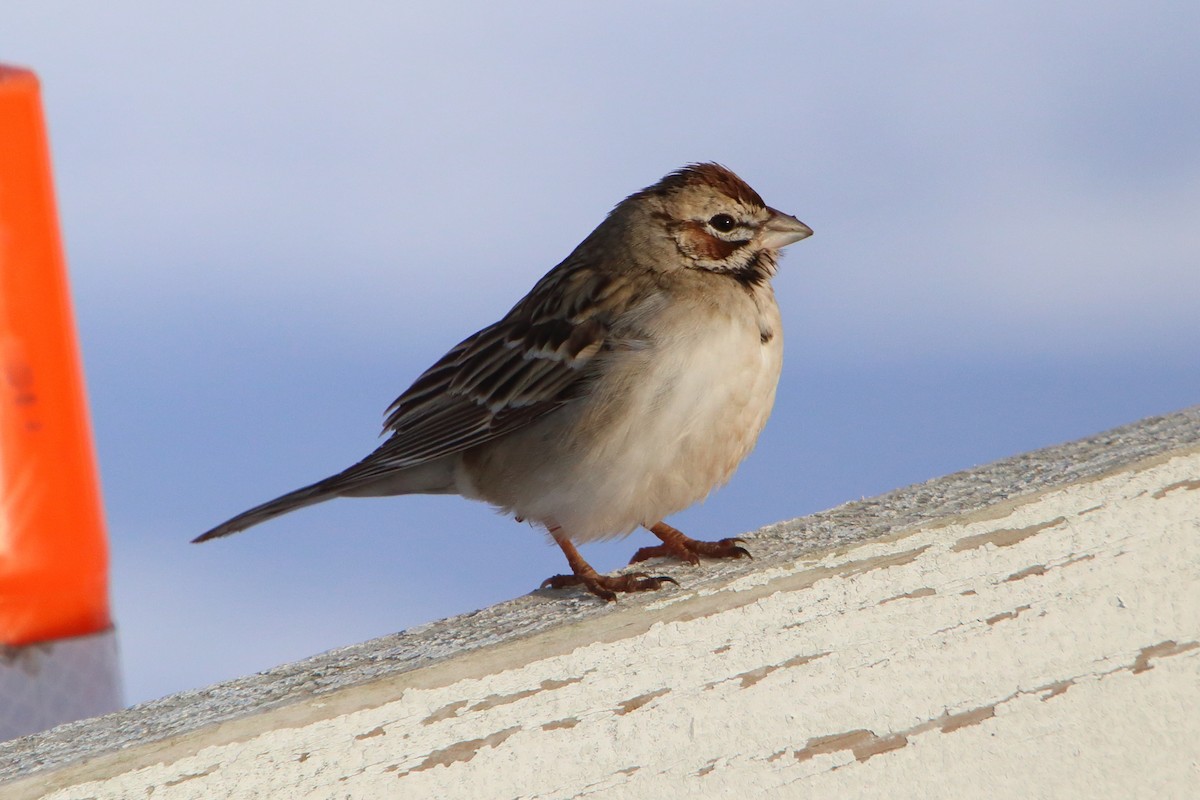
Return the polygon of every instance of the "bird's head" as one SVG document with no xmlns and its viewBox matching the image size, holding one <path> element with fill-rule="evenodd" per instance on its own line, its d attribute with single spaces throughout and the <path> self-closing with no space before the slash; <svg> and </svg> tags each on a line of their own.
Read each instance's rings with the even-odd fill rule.
<svg viewBox="0 0 1200 800">
<path fill-rule="evenodd" d="M 794 217 L 767 206 L 758 193 L 732 171 L 714 162 L 688 165 L 669 174 L 653 185 L 629 197 L 614 210 L 614 217 L 627 216 L 641 252 L 654 254 L 653 261 L 657 269 L 669 269 L 673 266 L 724 273 L 755 282 L 769 279 L 774 273 L 779 249 L 812 235 L 812 230 Z"/>
</svg>

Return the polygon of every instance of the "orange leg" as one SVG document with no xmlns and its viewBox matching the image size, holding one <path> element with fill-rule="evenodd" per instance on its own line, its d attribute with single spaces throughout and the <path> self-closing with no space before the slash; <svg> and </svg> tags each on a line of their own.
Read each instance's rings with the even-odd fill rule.
<svg viewBox="0 0 1200 800">
<path fill-rule="evenodd" d="M 667 576 L 651 576 L 645 573 L 635 573 L 618 576 L 602 576 L 584 560 L 568 537 L 556 526 L 549 531 L 565 555 L 573 574 L 567 575 L 556 575 L 543 582 L 541 588 L 562 588 L 574 585 L 582 585 L 591 593 L 607 601 L 616 601 L 618 592 L 631 592 L 657 590 L 664 582 L 677 583 L 674 579 Z"/>
<path fill-rule="evenodd" d="M 661 545 L 640 548 L 628 563 L 635 563 L 656 557 L 673 557 L 694 565 L 698 565 L 702 556 L 713 558 L 732 558 L 751 557 L 749 551 L 742 547 L 743 540 L 736 538 L 728 538 L 713 542 L 694 540 L 673 527 L 663 522 L 659 522 L 647 528 L 662 541 Z"/>
</svg>

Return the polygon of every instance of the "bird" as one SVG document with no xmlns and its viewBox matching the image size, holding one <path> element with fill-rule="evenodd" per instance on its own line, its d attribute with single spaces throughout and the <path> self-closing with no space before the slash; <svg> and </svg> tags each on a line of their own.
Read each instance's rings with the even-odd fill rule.
<svg viewBox="0 0 1200 800">
<path fill-rule="evenodd" d="M 382 444 L 361 461 L 336 474 L 240 513 L 192 540 L 197 543 L 229 535 L 306 506 L 341 497 L 389 496 L 415 493 L 454 494 L 488 503 L 503 513 L 544 528 L 565 555 L 572 572 L 547 579 L 541 588 L 580 587 L 608 602 L 620 592 L 650 591 L 677 580 L 643 573 L 600 575 L 574 545 L 626 535 L 645 526 L 662 544 L 638 549 L 630 563 L 666 556 L 699 565 L 699 558 L 749 557 L 741 539 L 695 541 L 663 520 L 698 502 L 727 481 L 754 446 L 771 412 L 782 365 L 782 321 L 771 283 L 782 248 L 812 235 L 812 229 L 792 216 L 767 206 L 759 194 L 729 168 L 712 162 L 687 164 L 621 201 L 567 257 L 543 276 L 501 319 L 466 338 L 425 371 L 386 409 Z"/>
</svg>

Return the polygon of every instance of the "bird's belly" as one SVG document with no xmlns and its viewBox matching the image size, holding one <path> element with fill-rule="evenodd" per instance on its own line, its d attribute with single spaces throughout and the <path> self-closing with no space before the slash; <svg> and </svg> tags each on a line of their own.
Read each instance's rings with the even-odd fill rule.
<svg viewBox="0 0 1200 800">
<path fill-rule="evenodd" d="M 639 525 L 650 525 L 703 499 L 714 488 L 726 482 L 752 448 L 769 415 L 782 363 L 781 336 L 763 343 L 758 326 L 732 320 L 683 341 L 661 343 L 659 351 L 624 359 L 619 372 L 607 374 L 588 397 L 485 450 L 481 457 L 464 459 L 465 476 L 475 495 L 525 519 L 560 528 L 573 539 L 585 541 L 627 534 Z"/>
</svg>

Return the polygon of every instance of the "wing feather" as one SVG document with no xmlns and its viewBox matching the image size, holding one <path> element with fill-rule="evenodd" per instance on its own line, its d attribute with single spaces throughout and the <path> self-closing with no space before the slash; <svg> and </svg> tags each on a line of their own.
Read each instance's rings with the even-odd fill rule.
<svg viewBox="0 0 1200 800">
<path fill-rule="evenodd" d="M 417 465 L 468 449 L 525 426 L 579 396 L 604 364 L 603 354 L 614 347 L 612 324 L 619 312 L 634 300 L 636 292 L 613 290 L 622 283 L 579 256 L 584 246 L 543 278 L 502 320 L 473 334 L 446 353 L 387 408 L 383 431 L 390 436 L 375 452 L 342 475 L 347 484 L 367 483 L 394 470 Z"/>
</svg>

